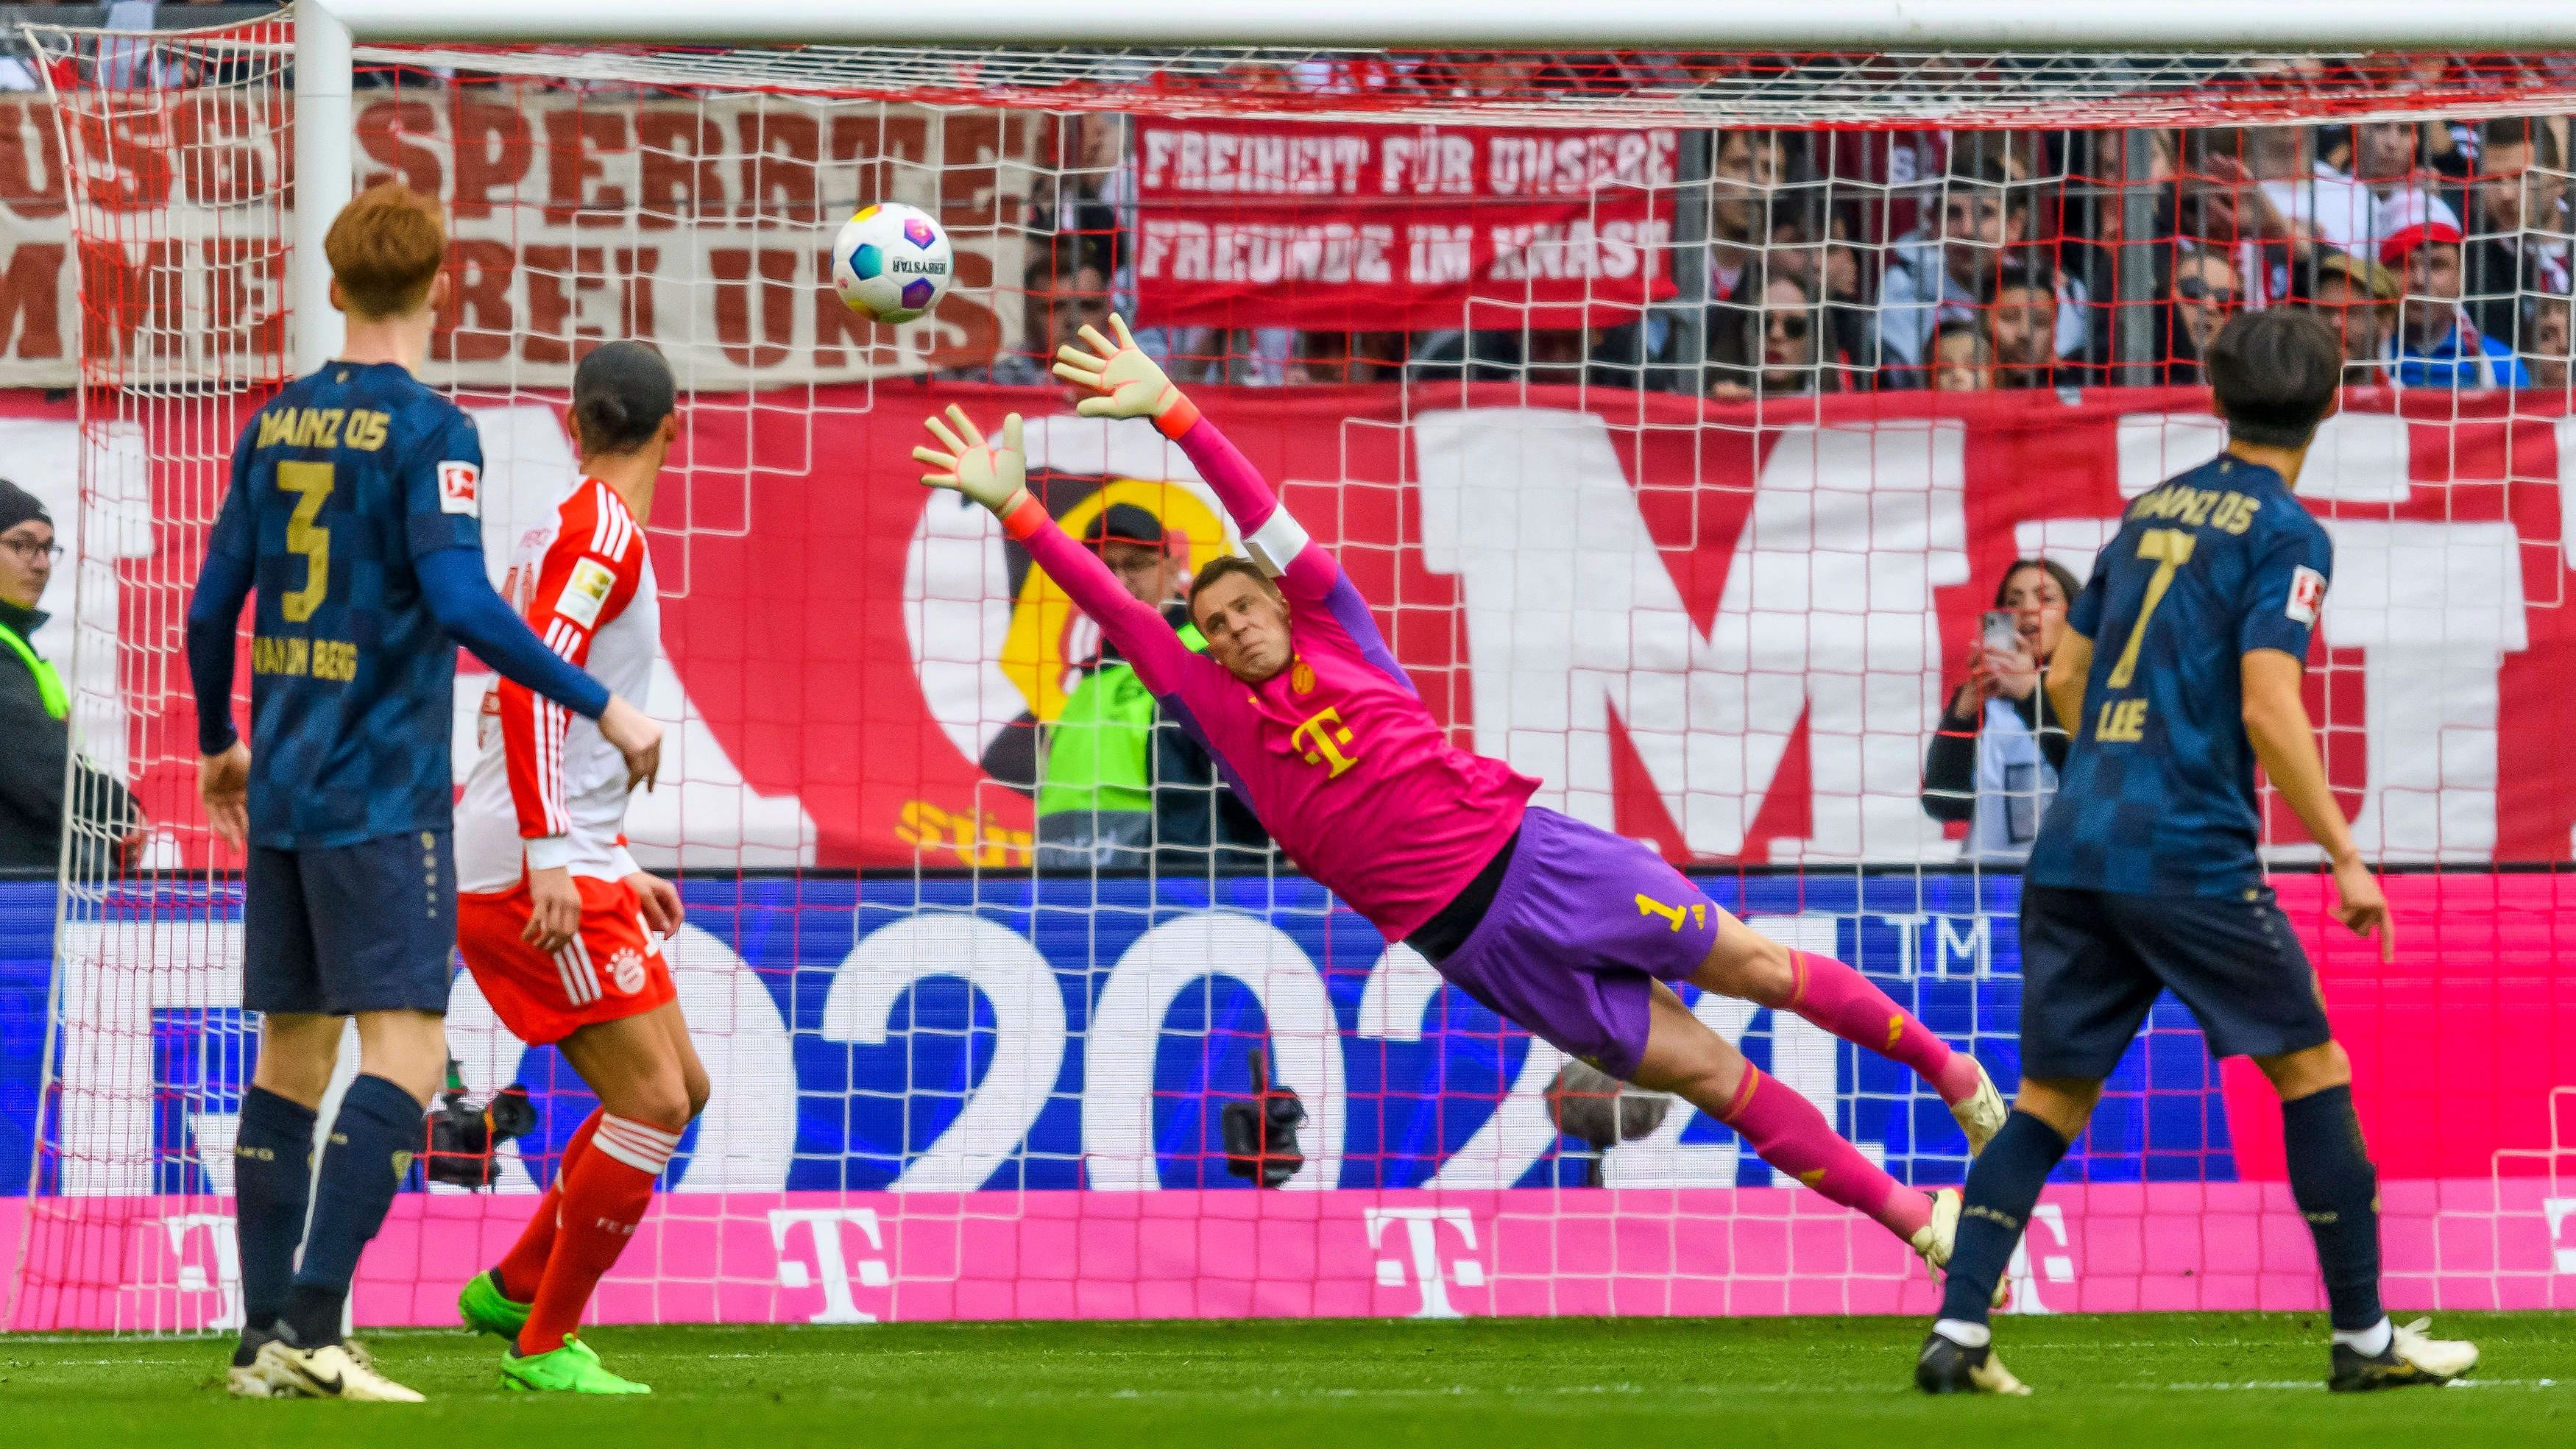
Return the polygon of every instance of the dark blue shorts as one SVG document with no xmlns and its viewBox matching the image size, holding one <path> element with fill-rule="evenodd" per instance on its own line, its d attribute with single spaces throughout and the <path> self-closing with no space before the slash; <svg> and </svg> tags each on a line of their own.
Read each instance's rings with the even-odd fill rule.
<svg viewBox="0 0 2576 1449">
<path fill-rule="evenodd" d="M 2160 991 L 2170 989 L 2199 1022 L 2213 1057 L 2278 1055 L 2319 1046 L 2332 1039 L 2316 976 L 2295 933 L 2268 891 L 2255 900 L 2134 895 L 2025 885 L 2021 901 L 2020 942 L 2024 987 L 2020 1032 L 2022 1074 L 2043 1079 L 2099 1080 L 2108 1077 L 2141 1027 Z"/>
<path fill-rule="evenodd" d="M 340 847 L 300 850 L 251 847 L 245 878 L 245 1008 L 260 1012 L 348 1015 L 396 1008 L 445 1013 L 452 978 L 457 924 L 457 886 L 448 831 L 383 836 Z"/>
</svg>

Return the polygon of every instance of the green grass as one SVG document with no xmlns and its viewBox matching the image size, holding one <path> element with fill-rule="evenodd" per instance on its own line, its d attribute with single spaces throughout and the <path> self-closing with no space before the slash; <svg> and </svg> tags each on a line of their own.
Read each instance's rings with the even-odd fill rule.
<svg viewBox="0 0 2576 1449">
<path fill-rule="evenodd" d="M 2576 1316 L 2443 1314 L 2436 1327 L 2480 1341 L 2486 1356 L 2474 1385 L 2349 1397 L 2324 1393 L 2324 1328 L 2317 1316 L 2226 1314 L 2004 1319 L 1998 1341 L 2038 1397 L 2019 1401 L 1925 1400 L 1908 1386 L 1920 1321 L 1878 1318 L 1815 1319 L 932 1325 L 846 1329 L 600 1328 L 592 1339 L 612 1367 L 657 1386 L 650 1400 L 538 1399 L 497 1389 L 497 1343 L 445 1332 L 371 1338 L 384 1368 L 432 1397 L 420 1409 L 229 1400 L 221 1388 L 225 1345 L 207 1340 L 0 1339 L 0 1443 L 35 1445 L 489 1446 L 531 1444 L 553 1449 L 767 1449 L 920 1445 L 1301 1446 L 1552 1444 L 1582 1449 L 1656 1449 L 1747 1444 L 1934 1449 L 2018 1445 L 2293 1446 L 2544 1446 L 2576 1443 Z"/>
</svg>

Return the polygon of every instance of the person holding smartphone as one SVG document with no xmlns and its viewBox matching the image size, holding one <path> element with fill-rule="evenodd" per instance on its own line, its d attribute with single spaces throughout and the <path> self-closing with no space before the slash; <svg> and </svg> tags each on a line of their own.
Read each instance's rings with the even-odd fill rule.
<svg viewBox="0 0 2576 1449">
<path fill-rule="evenodd" d="M 2028 558 L 2015 561 L 2006 571 L 1969 654 L 1969 674 L 1954 694 L 1926 754 L 1922 795 L 1925 811 L 1935 819 L 1969 824 L 1961 861 L 1989 865 L 2017 865 L 2026 859 L 2065 754 L 2067 737 L 2038 684 L 2060 636 L 2069 604 L 2080 589 L 2070 571 L 2050 559 Z"/>
</svg>

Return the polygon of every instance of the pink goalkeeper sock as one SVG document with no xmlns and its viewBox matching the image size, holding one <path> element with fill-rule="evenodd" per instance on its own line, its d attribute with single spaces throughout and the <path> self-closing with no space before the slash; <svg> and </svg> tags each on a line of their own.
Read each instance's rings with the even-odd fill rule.
<svg viewBox="0 0 2576 1449">
<path fill-rule="evenodd" d="M 1760 1158 L 1834 1202 L 1867 1214 L 1907 1241 L 1931 1219 L 1929 1198 L 1900 1184 L 1839 1136 L 1811 1102 L 1748 1063 L 1743 1084 L 1719 1119 L 1741 1135 Z"/>
<path fill-rule="evenodd" d="M 1793 949 L 1793 989 L 1787 1001 L 1778 1004 L 1834 1035 L 1902 1063 L 1933 1084 L 1945 1103 L 1956 1104 L 1975 1093 L 1978 1083 L 1976 1066 L 1972 1058 L 1953 1051 L 1943 1040 L 1856 969 L 1833 958 Z"/>
</svg>

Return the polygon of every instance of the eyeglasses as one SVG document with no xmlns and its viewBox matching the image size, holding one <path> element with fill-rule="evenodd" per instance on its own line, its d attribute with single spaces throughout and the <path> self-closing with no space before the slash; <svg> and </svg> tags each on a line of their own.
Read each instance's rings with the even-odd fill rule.
<svg viewBox="0 0 2576 1449">
<path fill-rule="evenodd" d="M 2174 289 L 2177 295 L 2186 300 L 2196 302 L 2206 302 L 2221 308 L 2232 307 L 2238 295 L 2232 288 L 2214 288 L 2199 277 L 2185 277 L 2175 281 Z"/>
<path fill-rule="evenodd" d="M 49 541 L 42 542 L 27 538 L 0 538 L 0 548 L 6 548 L 31 563 L 43 560 L 59 562 L 65 551 L 60 544 Z"/>
<path fill-rule="evenodd" d="M 1809 336 L 1810 320 L 1805 314 L 1797 312 L 1775 312 L 1768 314 L 1766 325 L 1780 330 L 1785 338 L 1792 341 L 1803 341 Z"/>
</svg>

